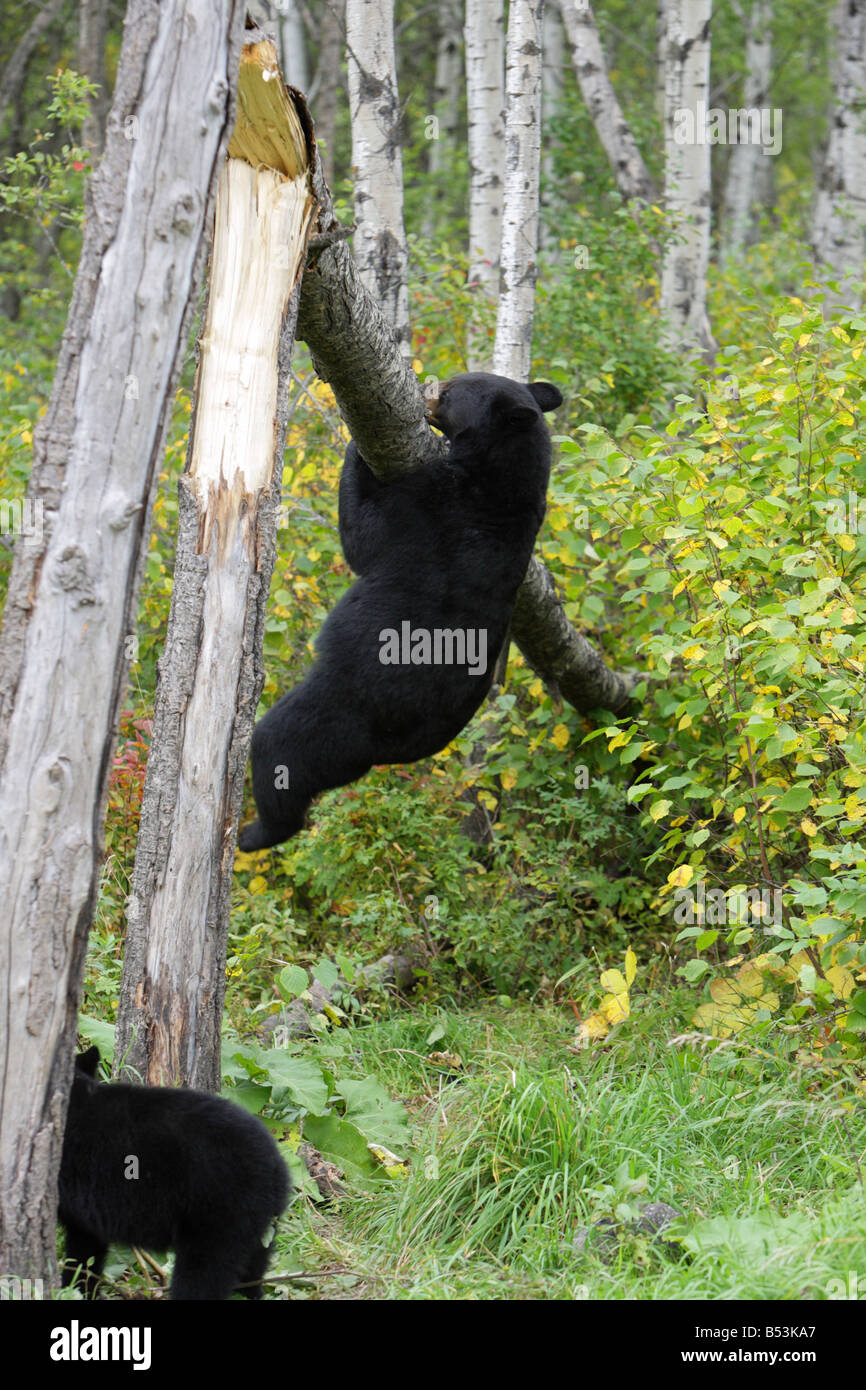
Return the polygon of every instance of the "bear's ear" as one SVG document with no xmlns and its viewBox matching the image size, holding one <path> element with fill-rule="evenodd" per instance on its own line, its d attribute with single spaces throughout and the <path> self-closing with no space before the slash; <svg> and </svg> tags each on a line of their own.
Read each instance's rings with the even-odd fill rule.
<svg viewBox="0 0 866 1390">
<path fill-rule="evenodd" d="M 529 384 L 528 388 L 535 398 L 542 412 L 547 412 L 557 409 L 563 402 L 562 394 L 555 386 L 546 382 L 534 382 Z"/>
<path fill-rule="evenodd" d="M 75 1065 L 76 1069 L 93 1078 L 96 1077 L 98 1065 L 100 1060 L 100 1054 L 97 1046 L 93 1046 L 85 1052 L 77 1056 Z"/>
</svg>

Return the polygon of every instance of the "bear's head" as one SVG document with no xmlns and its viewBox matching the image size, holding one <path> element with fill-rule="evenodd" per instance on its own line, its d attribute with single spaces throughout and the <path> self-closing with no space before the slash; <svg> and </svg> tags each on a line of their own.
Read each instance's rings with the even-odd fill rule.
<svg viewBox="0 0 866 1390">
<path fill-rule="evenodd" d="M 556 387 L 546 382 L 535 382 L 525 385 L 495 374 L 481 373 L 469 373 L 456 376 L 443 384 L 435 397 L 427 397 L 427 418 L 453 443 L 461 437 L 478 449 L 487 450 L 518 433 L 546 430 L 542 413 L 554 410 L 562 404 L 563 397 Z"/>
</svg>

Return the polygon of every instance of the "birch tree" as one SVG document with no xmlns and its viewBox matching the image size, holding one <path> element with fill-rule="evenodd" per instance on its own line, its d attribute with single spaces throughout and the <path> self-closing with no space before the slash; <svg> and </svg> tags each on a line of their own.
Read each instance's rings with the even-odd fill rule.
<svg viewBox="0 0 866 1390">
<path fill-rule="evenodd" d="M 531 344 L 537 262 L 542 80 L 542 17 L 544 0 L 511 0 L 506 48 L 505 163 L 502 232 L 500 254 L 500 284 L 493 371 L 523 382 L 528 381 L 531 363 Z"/>
<path fill-rule="evenodd" d="M 171 607 L 157 690 L 130 900 L 115 1059 L 152 1084 L 185 1084 L 218 1091 L 221 1083 L 220 1047 L 233 858 L 248 751 L 264 676 L 261 655 L 270 577 L 273 569 L 298 283 L 315 202 L 310 189 L 305 113 L 290 100 L 280 79 L 275 46 L 257 31 L 249 31 L 241 62 L 239 117 L 218 186 L 208 300 L 201 340 L 194 417 L 185 472 L 179 487 L 179 528 Z"/>
<path fill-rule="evenodd" d="M 812 241 L 816 260 L 839 284 L 838 291 L 827 290 L 827 308 L 841 303 L 855 308 L 861 303 L 866 249 L 866 0 L 837 0 L 832 18 L 833 74 L 834 100 L 829 133 L 814 210 Z"/>
<path fill-rule="evenodd" d="M 769 158 L 758 143 L 743 139 L 732 144 L 729 153 L 723 207 L 722 245 L 724 260 L 737 255 L 747 243 L 753 222 L 754 210 L 766 186 L 763 167 Z M 743 96 L 746 113 L 765 107 L 769 99 L 772 64 L 772 0 L 753 0 L 748 15 L 739 12 L 746 27 L 746 70 Z"/>
<path fill-rule="evenodd" d="M 665 118 L 665 205 L 673 233 L 664 250 L 661 279 L 660 309 L 671 346 L 681 352 L 711 354 L 714 346 L 706 313 L 706 282 L 710 243 L 710 146 L 708 142 L 707 120 L 712 0 L 667 0 L 666 95 Z"/>
<path fill-rule="evenodd" d="M 554 140 L 551 133 L 551 123 L 561 111 L 566 65 L 564 30 L 558 0 L 546 0 L 543 15 L 542 42 L 542 118 L 543 124 L 542 157 L 543 189 L 541 199 L 543 214 L 541 218 L 541 237 L 546 249 L 553 250 L 558 240 L 555 211 L 552 202 L 551 191 L 554 179 L 554 167 L 553 158 Z"/>
<path fill-rule="evenodd" d="M 81 259 L 49 405 L 35 440 L 28 506 L 41 523 L 32 544 L 18 541 L 5 609 L 0 658 L 0 885 L 4 907 L 0 927 L 0 1060 L 0 1259 L 4 1271 L 22 1277 L 45 1277 L 53 1270 L 57 1172 L 74 1047 L 85 948 L 98 883 L 107 782 L 137 612 L 137 600 L 163 446 L 200 273 L 211 186 L 226 143 L 244 9 L 232 0 L 130 0 L 103 161 L 90 186 Z"/>
<path fill-rule="evenodd" d="M 571 51 L 575 75 L 584 101 L 609 161 L 620 192 L 625 200 L 650 201 L 654 195 L 651 178 L 608 76 L 597 26 L 591 4 L 586 0 L 561 0 L 561 12 Z"/>
<path fill-rule="evenodd" d="M 496 300 L 499 288 L 504 162 L 504 8 L 502 0 L 466 0 L 464 35 L 465 39 L 469 176 L 469 283 L 490 300 Z M 469 370 L 483 370 L 489 366 L 491 348 L 477 320 L 470 328 L 467 350 Z"/>
<path fill-rule="evenodd" d="M 405 354 L 411 350 L 408 302 L 408 254 L 404 229 L 402 163 L 400 140 L 400 111 L 396 75 L 393 26 L 393 0 L 346 0 L 346 38 L 354 184 L 355 235 L 354 250 L 361 279 L 379 300 Z"/>
</svg>

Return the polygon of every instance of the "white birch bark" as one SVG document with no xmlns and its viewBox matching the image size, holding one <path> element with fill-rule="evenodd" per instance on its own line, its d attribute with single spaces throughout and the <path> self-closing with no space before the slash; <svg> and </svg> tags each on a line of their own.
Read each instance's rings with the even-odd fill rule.
<svg viewBox="0 0 866 1390">
<path fill-rule="evenodd" d="M 19 1277 L 47 1277 L 53 1269 L 56 1186 L 86 943 L 98 882 L 107 780 L 130 654 L 127 637 L 135 631 L 139 584 L 166 430 L 198 283 L 211 184 L 223 152 L 245 11 L 233 0 L 130 0 L 104 158 L 88 192 L 88 215 L 74 294 L 48 409 L 35 442 L 29 500 L 42 509 L 43 533 L 16 548 L 0 647 L 0 1009 L 0 1268 Z"/>
<path fill-rule="evenodd" d="M 673 234 L 665 248 L 662 265 L 660 310 L 671 347 L 686 354 L 710 354 L 714 346 L 706 314 L 706 282 L 710 241 L 710 152 L 707 125 L 712 0 L 667 0 L 666 100 L 665 121 L 665 203 Z"/>
<path fill-rule="evenodd" d="M 763 165 L 771 159 L 758 143 L 744 140 L 730 145 L 723 206 L 723 259 L 738 255 L 748 242 L 755 208 L 766 188 Z M 747 21 L 746 48 L 746 71 L 743 95 L 743 103 L 745 111 L 762 110 L 768 103 L 772 68 L 772 0 L 753 0 Z"/>
<path fill-rule="evenodd" d="M 653 195 L 651 179 L 630 128 L 617 99 L 608 75 L 594 14 L 588 0 L 561 0 L 561 12 L 571 48 L 574 70 L 582 96 L 614 173 L 618 188 L 626 200 L 648 201 Z"/>
<path fill-rule="evenodd" d="M 499 293 L 504 169 L 504 0 L 466 0 L 465 29 L 468 152 L 469 158 L 469 259 L 468 282 L 489 299 L 495 300 Z M 491 347 L 481 324 L 472 323 L 469 330 L 467 354 L 469 370 L 489 369 Z"/>
<path fill-rule="evenodd" d="M 402 163 L 400 140 L 400 112 L 395 63 L 393 20 L 393 0 L 346 0 L 346 39 L 354 182 L 355 234 L 353 248 L 361 280 L 378 300 L 406 355 L 411 349 L 408 303 L 408 255 L 404 229 Z"/>
<path fill-rule="evenodd" d="M 541 238 L 546 249 L 553 252 L 558 242 L 558 227 L 553 195 L 554 164 L 553 153 L 555 143 L 551 131 L 551 124 L 560 112 L 563 97 L 564 79 L 567 64 L 565 34 L 558 0 L 545 0 L 542 30 L 542 127 L 543 131 L 542 152 Z"/>
<path fill-rule="evenodd" d="M 812 241 L 817 262 L 839 282 L 838 292 L 828 290 L 827 308 L 838 304 L 857 308 L 862 300 L 866 238 L 866 52 L 866 0 L 837 0 L 833 18 L 834 74 L 834 102 L 827 145 L 815 204 Z"/>
<path fill-rule="evenodd" d="M 511 0 L 506 47 L 505 164 L 502 230 L 500 253 L 500 288 L 492 371 L 519 381 L 529 380 L 537 255 L 542 89 L 542 22 L 543 0 Z"/>
</svg>

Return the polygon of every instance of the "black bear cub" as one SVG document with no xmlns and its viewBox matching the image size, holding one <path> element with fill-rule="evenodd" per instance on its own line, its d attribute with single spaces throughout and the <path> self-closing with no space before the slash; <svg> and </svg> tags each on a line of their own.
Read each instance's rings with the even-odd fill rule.
<svg viewBox="0 0 866 1390">
<path fill-rule="evenodd" d="M 258 1298 L 271 1247 L 264 1240 L 286 1205 L 290 1187 L 287 1168 L 272 1135 L 258 1119 L 227 1100 L 199 1091 L 96 1081 L 99 1051 L 93 1047 L 77 1057 L 63 1146 L 59 1182 L 59 1218 L 66 1230 L 66 1258 L 62 1285 L 70 1285 L 80 1265 L 91 1264 L 81 1275 L 86 1292 L 94 1298 L 109 1244 L 115 1242 L 176 1252 L 170 1296 L 173 1300 L 227 1299 L 235 1288 L 249 1298 Z"/>
<path fill-rule="evenodd" d="M 507 636 L 516 593 L 525 574 L 544 511 L 551 456 L 550 436 L 542 414 L 562 404 L 561 392 L 544 381 L 523 385 L 500 376 L 479 373 L 457 376 L 444 385 L 429 416 L 450 441 L 448 455 L 389 484 L 380 483 L 350 442 L 341 475 L 339 498 L 340 536 L 346 560 L 359 577 L 326 620 L 317 642 L 317 659 L 303 682 L 276 702 L 255 728 L 252 744 L 253 789 L 259 818 L 242 828 L 237 843 L 243 852 L 274 846 L 301 831 L 309 804 L 321 791 L 354 782 L 377 764 L 410 763 L 440 751 L 465 727 L 491 687 L 498 655 Z"/>
</svg>

